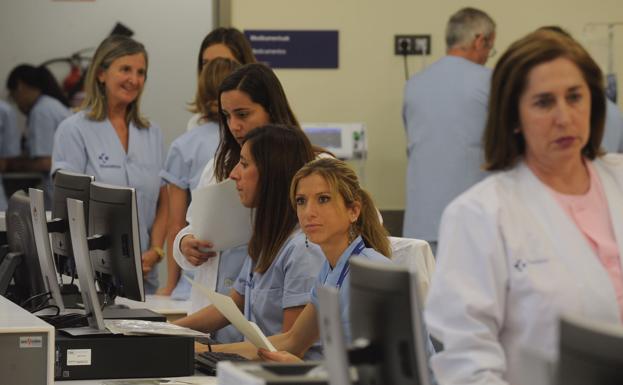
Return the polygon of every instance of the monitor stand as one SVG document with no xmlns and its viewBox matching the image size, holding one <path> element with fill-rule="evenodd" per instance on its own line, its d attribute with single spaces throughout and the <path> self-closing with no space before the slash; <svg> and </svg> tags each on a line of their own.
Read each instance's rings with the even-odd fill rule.
<svg viewBox="0 0 623 385">
<path fill-rule="evenodd" d="M 87 316 L 89 327 L 85 327 L 66 329 L 64 330 L 72 335 L 97 334 L 110 334 L 104 323 L 104 319 L 100 303 L 95 286 L 95 280 L 87 242 L 86 224 L 85 223 L 83 202 L 75 199 L 67 199 L 68 219 L 73 250 L 76 267 L 81 286 L 81 293 L 85 312 Z"/>
</svg>

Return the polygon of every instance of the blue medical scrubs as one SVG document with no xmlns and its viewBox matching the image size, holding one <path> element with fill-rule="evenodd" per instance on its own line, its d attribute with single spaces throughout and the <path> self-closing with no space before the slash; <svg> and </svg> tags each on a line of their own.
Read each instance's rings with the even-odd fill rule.
<svg viewBox="0 0 623 385">
<path fill-rule="evenodd" d="M 27 145 L 30 158 L 47 157 L 51 157 L 53 152 L 54 135 L 60 123 L 71 114 L 70 110 L 56 99 L 46 95 L 41 95 L 34 104 L 28 114 L 27 121 Z M 42 183 L 45 194 L 45 202 L 46 208 L 50 209 L 52 200 L 52 190 L 53 188 L 50 174 L 46 173 L 42 175 Z"/>
<path fill-rule="evenodd" d="M 601 145 L 607 152 L 618 153 L 623 153 L 623 118 L 620 110 L 618 106 L 608 99 L 606 101 L 606 116 L 604 133 Z"/>
<path fill-rule="evenodd" d="M 460 57 L 448 55 L 442 58 L 408 80 L 404 92 L 403 117 L 408 140 L 408 160 L 406 180 L 406 204 L 402 236 L 436 242 L 441 215 L 446 205 L 462 192 L 486 176 L 481 169 L 484 159 L 481 145 L 487 114 L 491 70 Z"/>
<path fill-rule="evenodd" d="M 218 123 L 212 122 L 208 122 L 199 126 L 192 130 L 186 132 L 174 140 L 171 145 L 165 161 L 164 168 L 159 174 L 167 183 L 172 184 L 183 190 L 194 190 L 199 182 L 202 173 L 208 161 L 214 157 L 220 140 L 219 128 Z M 185 279 L 180 279 L 177 284 L 171 295 L 171 299 L 184 300 L 190 298 L 191 287 L 189 282 Z M 182 273 L 194 277 L 193 271 L 184 271 Z"/>
<path fill-rule="evenodd" d="M 339 291 L 339 297 L 341 312 L 341 317 L 344 333 L 347 343 L 351 343 L 350 312 L 350 277 L 348 260 L 354 255 L 368 259 L 372 261 L 378 261 L 391 263 L 391 260 L 371 248 L 366 248 L 360 235 L 353 241 L 340 257 L 333 270 L 328 261 L 325 261 L 320 272 L 317 277 L 315 285 L 311 293 L 311 301 L 316 308 L 319 309 L 318 295 L 317 291 L 319 287 L 325 286 L 337 288 Z"/>
<path fill-rule="evenodd" d="M 297 229 L 282 247 L 271 265 L 265 273 L 254 272 L 254 264 L 250 257 L 246 260 L 234 285 L 234 289 L 245 298 L 244 314 L 247 319 L 257 324 L 266 336 L 283 333 L 283 309 L 305 305 L 310 302 L 310 294 L 325 257 L 320 248 L 316 245 L 310 243 L 307 247 L 305 243 L 305 235 Z M 306 358 L 316 358 L 307 355 Z"/>
<path fill-rule="evenodd" d="M 21 134 L 17 126 L 16 115 L 15 109 L 5 102 L 0 99 L 0 158 L 9 158 L 19 156 L 21 151 L 20 145 L 21 139 Z M 6 196 L 1 177 L 0 179 L 0 211 L 6 211 L 8 198 Z"/>
<path fill-rule="evenodd" d="M 163 164 L 163 140 L 160 128 L 152 122 L 149 128 L 139 128 L 130 122 L 128 150 L 126 153 L 114 128 L 108 119 L 101 121 L 94 121 L 87 118 L 85 112 L 81 110 L 61 123 L 54 138 L 52 173 L 60 169 L 92 175 L 98 181 L 110 184 L 135 188 L 136 192 L 139 221 L 141 252 L 145 252 L 150 246 L 151 229 L 155 219 L 160 187 L 164 184 L 159 174 Z M 158 287 L 157 269 L 153 269 L 145 277 L 145 292 L 149 294 L 155 292 Z"/>
</svg>

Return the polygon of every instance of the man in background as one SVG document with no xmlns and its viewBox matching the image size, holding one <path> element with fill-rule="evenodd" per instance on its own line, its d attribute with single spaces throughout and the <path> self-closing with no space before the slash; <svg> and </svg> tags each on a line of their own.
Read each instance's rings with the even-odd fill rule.
<svg viewBox="0 0 623 385">
<path fill-rule="evenodd" d="M 485 174 L 479 169 L 483 161 L 481 139 L 486 121 L 491 70 L 483 66 L 494 53 L 495 23 L 488 14 L 475 8 L 463 8 L 450 17 L 446 29 L 447 55 L 415 75 L 407 82 L 404 95 L 403 118 L 408 138 L 407 199 L 403 231 L 403 237 L 423 239 L 429 242 L 435 252 L 441 213 L 448 203 L 462 192 L 483 178 Z"/>
</svg>

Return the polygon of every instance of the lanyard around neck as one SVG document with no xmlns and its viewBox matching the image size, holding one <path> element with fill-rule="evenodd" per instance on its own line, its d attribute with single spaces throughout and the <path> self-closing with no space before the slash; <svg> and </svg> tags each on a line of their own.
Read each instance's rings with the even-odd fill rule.
<svg viewBox="0 0 623 385">
<path fill-rule="evenodd" d="M 350 269 L 349 262 L 347 259 L 341 271 L 337 282 L 336 287 L 339 291 L 342 285 L 344 280 L 348 274 Z M 355 247 L 349 256 L 348 258 L 349 260 L 351 256 L 355 255 L 359 255 L 363 250 L 365 248 L 365 244 L 363 240 L 360 240 L 358 244 Z"/>
</svg>

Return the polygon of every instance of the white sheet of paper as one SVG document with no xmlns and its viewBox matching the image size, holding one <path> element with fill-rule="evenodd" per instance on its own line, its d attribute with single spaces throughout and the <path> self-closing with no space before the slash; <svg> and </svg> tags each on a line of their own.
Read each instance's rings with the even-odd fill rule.
<svg viewBox="0 0 623 385">
<path fill-rule="evenodd" d="M 263 348 L 272 352 L 277 351 L 272 344 L 262 332 L 256 324 L 247 320 L 234 302 L 230 297 L 211 290 L 202 285 L 185 275 L 184 276 L 192 285 L 208 297 L 211 302 L 232 325 L 246 337 L 246 339 L 258 348 Z"/>
<path fill-rule="evenodd" d="M 235 186 L 235 181 L 228 179 L 220 183 L 208 186 L 192 191 L 192 209 L 190 216 L 195 237 L 202 240 L 212 242 L 214 246 L 211 250 L 218 251 L 235 247 L 248 243 L 252 233 L 252 220 L 251 210 L 240 203 L 239 196 Z"/>
</svg>

